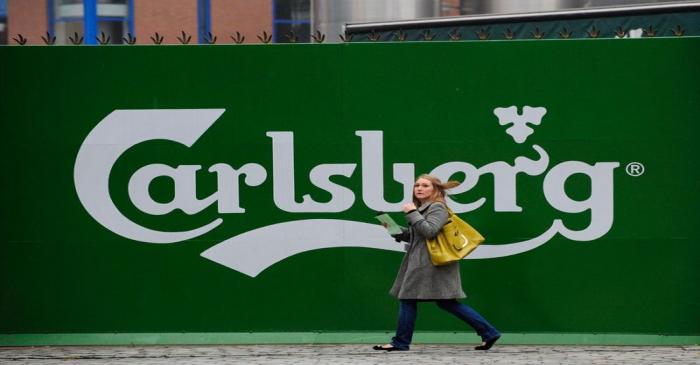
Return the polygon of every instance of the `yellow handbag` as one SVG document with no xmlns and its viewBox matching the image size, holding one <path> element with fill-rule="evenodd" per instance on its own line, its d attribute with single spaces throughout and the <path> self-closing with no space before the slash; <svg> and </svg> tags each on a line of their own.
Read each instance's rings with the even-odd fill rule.
<svg viewBox="0 0 700 365">
<path fill-rule="evenodd" d="M 485 240 L 483 236 L 470 225 L 448 209 L 448 220 L 435 238 L 427 240 L 427 245 L 432 263 L 436 266 L 445 265 L 460 260 L 469 254 L 480 244 Z"/>
</svg>

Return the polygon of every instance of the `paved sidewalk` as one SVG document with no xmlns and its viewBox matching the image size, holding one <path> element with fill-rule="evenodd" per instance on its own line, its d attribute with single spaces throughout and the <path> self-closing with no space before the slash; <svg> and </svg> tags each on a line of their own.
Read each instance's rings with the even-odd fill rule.
<svg viewBox="0 0 700 365">
<path fill-rule="evenodd" d="M 591 364 L 700 364 L 700 346 L 552 346 L 498 345 L 488 352 L 475 351 L 465 345 L 414 345 L 411 351 L 389 353 L 373 351 L 369 345 L 239 345 L 213 346 L 115 346 L 29 347 L 0 347 L 0 364 L 77 364 L 81 365 L 96 364 L 271 364 L 414 364 Z"/>
</svg>

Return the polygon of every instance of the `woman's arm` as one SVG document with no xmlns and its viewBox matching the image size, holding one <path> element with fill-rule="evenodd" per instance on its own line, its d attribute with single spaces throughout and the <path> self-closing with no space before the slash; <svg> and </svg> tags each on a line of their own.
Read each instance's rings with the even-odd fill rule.
<svg viewBox="0 0 700 365">
<path fill-rule="evenodd" d="M 432 204 L 427 210 L 424 216 L 416 210 L 407 213 L 406 218 L 409 224 L 411 224 L 416 232 L 427 239 L 431 239 L 435 237 L 448 220 L 448 212 L 446 206 L 441 203 L 437 202 Z"/>
<path fill-rule="evenodd" d="M 390 235 L 397 241 L 395 242 L 399 242 L 403 241 L 406 242 L 410 242 L 410 234 L 407 228 L 403 227 L 400 227 L 402 232 L 400 234 Z"/>
</svg>

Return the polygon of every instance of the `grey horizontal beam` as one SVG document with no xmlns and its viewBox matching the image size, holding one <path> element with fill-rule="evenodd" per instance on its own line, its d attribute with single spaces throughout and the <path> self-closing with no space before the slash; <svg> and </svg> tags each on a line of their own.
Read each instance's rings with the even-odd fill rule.
<svg viewBox="0 0 700 365">
<path fill-rule="evenodd" d="M 351 23 L 345 24 L 345 32 L 349 34 L 392 29 L 401 29 L 474 25 L 483 24 L 557 20 L 633 15 L 696 11 L 700 11 L 700 1 L 689 1 L 658 4 L 602 7 L 582 9 L 506 14 L 493 14 L 462 16 L 441 18 L 431 18 L 412 20 L 363 23 Z"/>
</svg>

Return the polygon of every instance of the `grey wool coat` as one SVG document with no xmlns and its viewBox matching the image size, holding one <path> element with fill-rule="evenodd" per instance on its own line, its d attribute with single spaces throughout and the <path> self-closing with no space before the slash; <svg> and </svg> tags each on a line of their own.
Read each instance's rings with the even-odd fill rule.
<svg viewBox="0 0 700 365">
<path fill-rule="evenodd" d="M 403 259 L 393 286 L 389 293 L 400 299 L 453 299 L 466 297 L 461 286 L 461 282 L 459 262 L 455 262 L 444 266 L 433 266 L 427 247 L 426 239 L 435 237 L 448 219 L 447 207 L 443 203 L 437 202 L 423 204 L 419 209 L 406 214 L 406 218 L 409 228 L 403 228 L 403 233 L 396 238 L 408 242 L 406 253 Z"/>
</svg>

